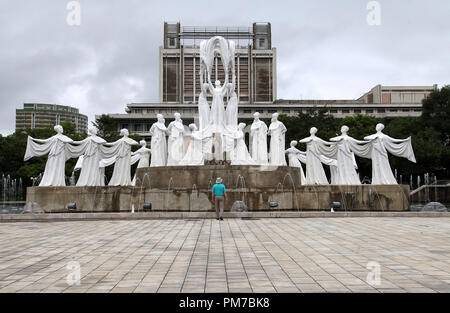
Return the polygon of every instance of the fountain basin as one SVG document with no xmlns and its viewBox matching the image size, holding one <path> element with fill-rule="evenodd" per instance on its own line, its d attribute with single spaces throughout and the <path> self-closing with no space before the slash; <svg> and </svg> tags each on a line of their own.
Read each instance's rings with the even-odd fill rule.
<svg viewBox="0 0 450 313">
<path fill-rule="evenodd" d="M 214 207 L 211 201 L 211 189 L 217 177 L 222 177 L 227 189 L 229 200 L 225 206 L 225 211 L 229 211 L 235 201 L 244 201 L 249 211 L 330 210 L 332 202 L 341 202 L 341 211 L 406 211 L 409 206 L 409 185 L 365 185 L 343 186 L 330 185 L 312 186 L 302 186 L 298 169 L 290 167 L 277 167 L 273 168 L 254 166 L 209 165 L 196 167 L 159 167 L 137 169 L 137 186 L 118 187 L 114 186 L 96 187 L 27 187 L 27 202 L 36 202 L 47 212 L 68 212 L 67 204 L 76 202 L 78 212 L 130 212 L 133 204 L 136 212 L 143 211 L 143 203 L 152 203 L 152 211 L 185 211 L 198 212 L 213 211 Z M 269 201 L 278 201 L 278 208 L 270 208 Z"/>
</svg>

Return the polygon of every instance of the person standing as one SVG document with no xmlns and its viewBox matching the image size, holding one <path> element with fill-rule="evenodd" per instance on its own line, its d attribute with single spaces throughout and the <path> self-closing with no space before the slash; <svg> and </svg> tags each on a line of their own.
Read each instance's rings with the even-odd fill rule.
<svg viewBox="0 0 450 313">
<path fill-rule="evenodd" d="M 222 178 L 218 177 L 216 180 L 216 184 L 213 186 L 212 191 L 212 200 L 215 205 L 216 214 L 217 216 L 217 220 L 223 220 L 222 215 L 223 215 L 224 207 L 224 202 L 228 200 L 227 197 L 226 188 L 224 184 L 222 182 Z"/>
</svg>

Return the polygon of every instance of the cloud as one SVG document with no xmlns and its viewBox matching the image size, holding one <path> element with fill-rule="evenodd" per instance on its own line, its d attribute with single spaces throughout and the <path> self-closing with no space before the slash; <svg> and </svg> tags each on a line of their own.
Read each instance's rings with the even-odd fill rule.
<svg viewBox="0 0 450 313">
<path fill-rule="evenodd" d="M 447 38 L 450 31 L 449 2 L 445 0 L 429 2 L 421 1 L 381 1 L 381 26 L 370 26 L 366 24 L 367 1 L 287 1 L 264 1 L 260 0 L 216 2 L 206 1 L 157 1 L 81 0 L 81 26 L 67 26 L 67 1 L 42 0 L 38 1 L 3 0 L 0 5 L 0 134 L 13 133 L 15 110 L 25 102 L 42 102 L 76 106 L 92 121 L 96 113 L 123 113 L 127 102 L 158 102 L 158 50 L 162 42 L 164 21 L 174 22 L 180 21 L 182 25 L 217 26 L 251 26 L 252 22 L 272 22 L 272 45 L 277 48 L 278 64 L 278 97 L 286 99 L 355 99 L 378 83 L 388 85 L 423 85 L 450 83 L 450 43 Z"/>
</svg>

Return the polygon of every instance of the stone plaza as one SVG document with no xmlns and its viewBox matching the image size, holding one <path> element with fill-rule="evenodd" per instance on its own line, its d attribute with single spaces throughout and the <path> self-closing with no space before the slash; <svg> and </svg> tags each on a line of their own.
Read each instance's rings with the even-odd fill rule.
<svg viewBox="0 0 450 313">
<path fill-rule="evenodd" d="M 450 217 L 337 217 L 333 218 L 230 218 L 220 222 L 214 219 L 192 219 L 114 220 L 31 222 L 7 222 L 1 224 L 0 233 L 2 240 L 0 247 L 0 292 L 58 292 L 147 292 L 154 293 L 177 292 L 245 292 L 266 293 L 307 292 L 450 292 Z M 379 281 L 373 279 L 378 269 Z"/>
</svg>

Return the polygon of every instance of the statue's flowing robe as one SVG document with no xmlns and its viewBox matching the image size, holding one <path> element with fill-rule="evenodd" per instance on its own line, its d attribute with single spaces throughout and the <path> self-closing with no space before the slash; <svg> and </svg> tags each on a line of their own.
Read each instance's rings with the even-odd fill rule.
<svg viewBox="0 0 450 313">
<path fill-rule="evenodd" d="M 176 166 L 184 156 L 184 127 L 181 121 L 174 121 L 169 124 L 168 128 L 167 128 L 170 134 L 168 138 L 168 151 L 167 166 Z"/>
<path fill-rule="evenodd" d="M 137 168 L 140 168 L 149 167 L 151 151 L 151 149 L 144 147 L 142 147 L 136 151 L 131 153 L 131 155 L 130 164 L 133 165 L 138 162 Z M 136 184 L 136 172 L 135 174 L 132 181 L 132 185 L 135 186 Z M 142 186 L 143 182 L 141 182 Z"/>
<path fill-rule="evenodd" d="M 250 136 L 250 147 L 251 155 L 253 159 L 257 164 L 264 165 L 268 164 L 267 140 L 267 134 L 268 130 L 267 126 L 264 122 L 259 120 L 259 121 L 255 122 L 251 125 Z"/>
<path fill-rule="evenodd" d="M 238 101 L 237 96 L 235 92 L 233 92 L 227 104 L 225 115 L 226 115 L 226 125 L 230 128 L 236 131 L 238 126 Z"/>
<path fill-rule="evenodd" d="M 44 140 L 36 139 L 28 136 L 26 150 L 24 158 L 24 162 L 33 157 L 43 156 L 48 154 L 48 159 L 45 168 L 44 174 L 40 183 L 39 186 L 66 186 L 65 181 L 65 161 L 70 158 L 70 154 L 67 150 L 67 145 L 74 141 L 61 133 Z"/>
<path fill-rule="evenodd" d="M 208 138 L 204 138 L 201 131 L 195 131 L 188 135 L 190 139 L 189 145 L 186 153 L 182 159 L 179 163 L 179 165 L 192 166 L 199 166 L 204 165 L 205 158 L 204 157 L 204 147 L 203 147 L 205 140 L 208 140 Z"/>
<path fill-rule="evenodd" d="M 306 164 L 306 152 L 298 150 L 298 149 L 294 147 L 289 147 L 291 148 L 286 149 L 285 153 L 288 155 L 288 163 L 290 167 L 294 167 L 299 168 L 301 179 L 301 183 L 303 186 L 306 182 L 306 179 L 302 166 L 300 162 L 301 161 Z"/>
<path fill-rule="evenodd" d="M 316 136 L 311 136 L 301 140 L 299 142 L 306 143 L 307 147 L 306 154 L 306 185 L 323 185 L 328 184 L 328 180 L 325 173 L 322 163 L 330 166 L 331 179 L 331 183 L 334 184 L 336 179 L 337 169 L 337 161 L 333 158 L 336 154 L 336 146 L 331 143 L 325 141 Z"/>
<path fill-rule="evenodd" d="M 199 96 L 198 101 L 199 121 L 199 130 L 201 131 L 205 129 L 210 123 L 210 116 L 211 112 L 206 97 L 206 95 L 203 91 Z"/>
<path fill-rule="evenodd" d="M 247 147 L 245 143 L 245 139 L 244 134 L 242 130 L 237 130 L 231 137 L 235 143 L 233 150 L 231 152 L 231 165 L 256 165 L 256 163 L 252 158 L 248 151 Z"/>
<path fill-rule="evenodd" d="M 81 141 L 76 141 L 72 143 L 75 145 L 69 145 L 68 148 L 72 157 L 80 157 L 74 170 L 81 168 L 80 176 L 77 182 L 76 186 L 101 186 L 104 178 L 100 169 L 100 160 L 104 158 L 103 152 L 105 140 L 95 135 L 92 135 Z"/>
<path fill-rule="evenodd" d="M 388 152 L 396 156 L 406 158 L 410 161 L 416 163 L 416 161 L 412 147 L 411 141 L 411 137 L 404 139 L 395 139 L 382 133 L 377 133 L 363 138 L 371 142 L 371 151 L 370 156 L 372 160 L 372 184 L 376 185 L 381 184 L 397 184 L 389 163 Z"/>
<path fill-rule="evenodd" d="M 284 124 L 280 121 L 276 121 L 271 123 L 269 127 L 269 133 L 271 137 L 270 141 L 270 145 L 269 160 L 270 165 L 283 166 L 287 165 L 285 157 L 285 134 L 287 130 Z"/>
<path fill-rule="evenodd" d="M 152 156 L 151 161 L 150 167 L 155 167 L 166 166 L 167 160 L 167 148 L 166 133 L 167 129 L 163 123 L 158 122 L 153 124 L 150 130 L 150 135 L 152 136 L 151 141 Z"/>
<path fill-rule="evenodd" d="M 109 158 L 115 158 L 115 162 L 113 174 L 109 182 L 109 186 L 131 186 L 131 145 L 138 145 L 138 143 L 132 139 L 125 136 L 115 142 L 106 144 L 110 147 L 105 147 L 104 152 L 104 157 L 108 159 Z"/>
<path fill-rule="evenodd" d="M 366 141 L 360 141 L 353 138 L 347 135 L 342 135 L 329 139 L 333 142 L 337 142 L 337 152 L 336 156 L 337 162 L 337 167 L 336 184 L 341 185 L 357 185 L 361 184 L 359 177 L 356 171 L 357 167 L 356 159 L 355 158 L 355 154 L 362 157 L 370 158 L 370 144 Z"/>
<path fill-rule="evenodd" d="M 213 127 L 212 131 L 217 133 L 223 133 L 224 129 L 225 121 L 225 110 L 224 105 L 223 98 L 226 92 L 226 87 L 212 87 L 211 85 L 210 89 L 213 96 L 211 108 L 211 113 L 210 117 L 211 123 Z"/>
</svg>

